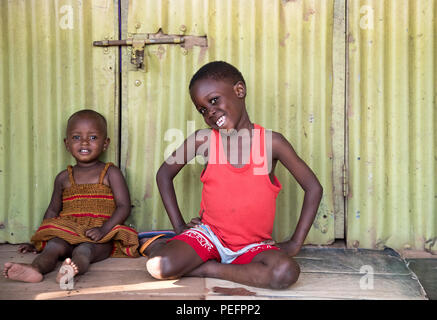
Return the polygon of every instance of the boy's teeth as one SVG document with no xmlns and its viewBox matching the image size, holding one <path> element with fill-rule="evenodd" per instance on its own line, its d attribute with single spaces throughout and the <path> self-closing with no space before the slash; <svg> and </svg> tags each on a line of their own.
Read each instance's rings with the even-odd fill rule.
<svg viewBox="0 0 437 320">
<path fill-rule="evenodd" d="M 224 117 L 226 116 L 222 116 L 216 121 L 216 125 L 219 127 L 221 127 L 224 123 L 226 118 Z"/>
</svg>

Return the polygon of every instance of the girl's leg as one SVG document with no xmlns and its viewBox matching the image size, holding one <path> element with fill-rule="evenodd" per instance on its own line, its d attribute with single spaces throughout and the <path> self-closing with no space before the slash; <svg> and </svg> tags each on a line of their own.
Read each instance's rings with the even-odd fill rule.
<svg viewBox="0 0 437 320">
<path fill-rule="evenodd" d="M 109 257 L 112 251 L 113 247 L 112 242 L 104 243 L 100 244 L 90 243 L 85 242 L 78 245 L 74 248 L 72 253 L 71 258 L 67 258 L 63 263 L 57 275 L 56 280 L 59 284 L 60 283 L 64 275 L 68 274 L 68 273 L 63 266 L 70 266 L 71 268 L 72 274 L 68 275 L 73 277 L 79 274 L 83 274 L 87 272 L 91 263 L 97 262 L 105 259 Z"/>
<path fill-rule="evenodd" d="M 73 247 L 67 242 L 59 238 L 54 238 L 49 240 L 45 248 L 34 260 L 31 264 L 25 264 L 9 262 L 5 263 L 4 276 L 13 280 L 17 280 L 27 282 L 37 282 L 42 281 L 43 275 L 55 269 L 55 268 L 60 257 L 61 258 L 70 255 Z"/>
<path fill-rule="evenodd" d="M 212 260 L 208 261 L 190 273 L 185 275 L 189 276 L 209 277 L 227 280 L 251 286 L 275 289 L 285 289 L 297 281 L 300 273 L 300 268 L 293 258 L 289 257 L 286 253 L 276 250 L 266 250 L 255 256 L 251 262 L 247 264 L 222 264 Z"/>
<path fill-rule="evenodd" d="M 112 251 L 113 247 L 112 241 L 105 243 L 98 244 L 94 243 L 82 243 L 77 246 L 73 251 L 71 259 L 71 263 L 77 267 L 77 274 L 83 274 L 87 272 L 91 263 L 97 262 L 105 259 L 109 257 Z"/>
</svg>

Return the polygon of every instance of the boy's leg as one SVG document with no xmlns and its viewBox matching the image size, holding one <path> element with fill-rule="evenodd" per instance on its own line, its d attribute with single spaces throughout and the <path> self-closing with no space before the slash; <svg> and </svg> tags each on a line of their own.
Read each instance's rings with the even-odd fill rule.
<svg viewBox="0 0 437 320">
<path fill-rule="evenodd" d="M 208 261 L 196 269 L 185 275 L 190 276 L 211 277 L 235 282 L 250 286 L 277 289 L 284 289 L 296 282 L 299 276 L 300 272 L 299 266 L 294 259 L 290 257 L 284 252 L 277 250 L 268 250 L 260 253 L 253 258 L 252 262 L 245 264 L 222 264 L 212 260 Z"/>
<path fill-rule="evenodd" d="M 59 258 L 70 255 L 73 247 L 67 242 L 59 238 L 53 238 L 47 242 L 47 244 L 43 251 L 37 256 L 31 264 L 25 264 L 9 262 L 5 263 L 4 276 L 13 280 L 17 280 L 27 282 L 38 282 L 43 279 L 43 275 L 53 270 L 56 266 Z"/>
<path fill-rule="evenodd" d="M 183 241 L 177 240 L 173 240 L 167 243 L 166 239 L 158 239 L 147 248 L 145 254 L 149 257 L 146 266 L 148 271 L 155 279 L 174 279 L 179 278 L 196 268 L 205 262 L 202 259 L 190 245 Z"/>
</svg>

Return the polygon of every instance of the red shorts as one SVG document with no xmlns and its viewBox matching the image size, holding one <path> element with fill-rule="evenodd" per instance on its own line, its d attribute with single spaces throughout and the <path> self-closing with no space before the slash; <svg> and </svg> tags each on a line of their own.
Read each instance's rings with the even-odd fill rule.
<svg viewBox="0 0 437 320">
<path fill-rule="evenodd" d="M 169 241 L 177 240 L 182 241 L 190 245 L 202 259 L 205 263 L 208 260 L 214 259 L 218 261 L 218 262 L 222 262 L 222 258 L 215 244 L 207 237 L 204 234 L 192 229 L 188 229 L 182 233 L 170 239 Z M 266 244 L 259 244 L 249 249 L 234 259 L 230 264 L 246 264 L 251 262 L 255 256 L 264 251 L 271 250 L 280 250 L 278 247 Z"/>
</svg>

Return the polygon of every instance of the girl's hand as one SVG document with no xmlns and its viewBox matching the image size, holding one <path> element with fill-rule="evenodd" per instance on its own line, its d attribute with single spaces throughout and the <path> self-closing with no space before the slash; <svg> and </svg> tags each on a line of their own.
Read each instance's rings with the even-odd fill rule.
<svg viewBox="0 0 437 320">
<path fill-rule="evenodd" d="M 103 231 L 101 227 L 95 227 L 97 228 L 93 228 L 86 231 L 85 234 L 86 236 L 96 242 L 102 239 L 106 234 L 107 233 Z"/>
<path fill-rule="evenodd" d="M 20 244 L 18 248 L 18 252 L 23 253 L 27 253 L 29 252 L 37 254 L 37 250 L 33 244 L 27 243 L 23 243 L 25 244 Z"/>
</svg>

